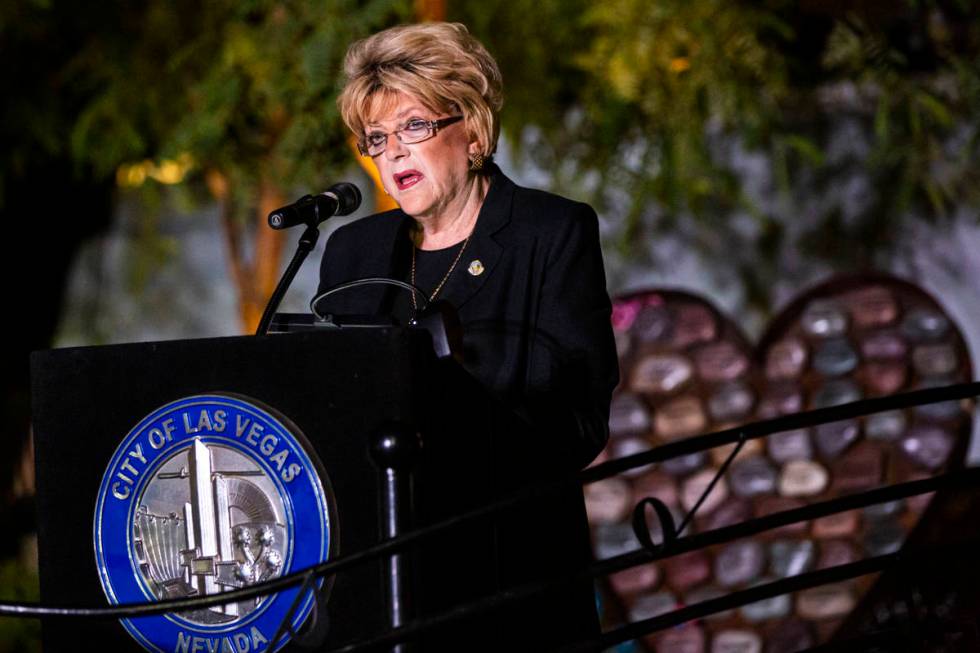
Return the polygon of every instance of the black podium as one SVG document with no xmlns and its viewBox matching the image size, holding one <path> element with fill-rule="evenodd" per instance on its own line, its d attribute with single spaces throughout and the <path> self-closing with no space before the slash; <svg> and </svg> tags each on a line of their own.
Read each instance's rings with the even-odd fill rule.
<svg viewBox="0 0 980 653">
<path fill-rule="evenodd" d="M 249 399 L 271 408 L 305 434 L 325 470 L 335 508 L 336 555 L 356 552 L 379 541 L 379 471 L 368 450 L 373 436 L 394 424 L 420 433 L 424 444 L 418 467 L 417 517 L 420 522 L 433 522 L 485 502 L 493 492 L 489 469 L 493 457 L 490 433 L 507 431 L 509 416 L 457 364 L 435 358 L 428 333 L 394 327 L 299 333 L 262 337 L 243 337 L 77 348 L 36 352 L 31 359 L 42 601 L 48 604 L 92 606 L 105 603 L 92 536 L 96 502 L 110 459 L 122 440 L 148 414 L 183 397 L 218 393 Z M 426 573 L 423 593 L 438 598 L 424 610 L 440 610 L 438 596 L 452 596 L 452 603 L 495 591 L 494 539 L 490 526 L 480 525 L 446 536 L 416 552 Z M 377 561 L 339 573 L 329 589 L 327 646 L 376 635 L 387 627 L 382 562 Z M 75 650 L 81 641 L 110 644 L 113 650 L 143 650 L 116 621 L 48 620 L 42 632 L 46 652 Z"/>
</svg>

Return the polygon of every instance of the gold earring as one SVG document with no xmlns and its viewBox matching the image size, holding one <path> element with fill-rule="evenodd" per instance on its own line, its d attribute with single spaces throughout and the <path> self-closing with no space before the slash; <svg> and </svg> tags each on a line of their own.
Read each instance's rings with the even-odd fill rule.
<svg viewBox="0 0 980 653">
<path fill-rule="evenodd" d="M 470 159 L 470 170 L 477 171 L 482 170 L 484 163 L 484 157 L 482 153 L 475 153 Z"/>
</svg>

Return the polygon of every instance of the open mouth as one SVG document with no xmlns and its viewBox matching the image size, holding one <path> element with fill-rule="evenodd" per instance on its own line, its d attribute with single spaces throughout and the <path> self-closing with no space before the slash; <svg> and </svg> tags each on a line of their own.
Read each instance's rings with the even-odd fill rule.
<svg viewBox="0 0 980 653">
<path fill-rule="evenodd" d="M 393 175 L 396 185 L 399 190 L 404 190 L 413 186 L 422 180 L 423 176 L 418 170 L 407 170 Z"/>
</svg>

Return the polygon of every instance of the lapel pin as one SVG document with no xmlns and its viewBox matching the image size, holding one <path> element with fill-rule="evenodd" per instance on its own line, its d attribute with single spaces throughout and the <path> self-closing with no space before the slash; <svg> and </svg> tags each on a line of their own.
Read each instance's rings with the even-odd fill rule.
<svg viewBox="0 0 980 653">
<path fill-rule="evenodd" d="M 471 261 L 468 267 L 468 272 L 473 276 L 478 276 L 482 274 L 485 270 L 484 266 L 480 260 L 476 258 L 476 260 Z"/>
</svg>

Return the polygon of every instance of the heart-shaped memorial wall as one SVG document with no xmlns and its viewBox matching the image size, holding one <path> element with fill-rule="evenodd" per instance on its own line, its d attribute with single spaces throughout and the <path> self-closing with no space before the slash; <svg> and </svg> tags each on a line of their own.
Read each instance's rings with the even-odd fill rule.
<svg viewBox="0 0 980 653">
<path fill-rule="evenodd" d="M 939 303 L 920 288 L 891 276 L 866 276 L 835 279 L 810 290 L 786 306 L 753 348 L 735 323 L 699 297 L 681 292 L 654 289 L 614 300 L 613 319 L 622 379 L 612 402 L 609 443 L 596 462 L 640 452 L 662 444 L 763 419 L 918 389 L 972 380 L 972 365 L 962 334 Z M 748 439 L 698 510 L 684 535 L 705 531 L 819 501 L 933 475 L 963 463 L 972 424 L 972 402 L 944 402 Z M 932 495 L 924 495 L 785 526 L 758 536 L 671 557 L 615 573 L 604 581 L 604 616 L 608 625 L 643 619 L 758 584 L 897 550 L 923 515 Z M 646 637 L 639 645 L 658 651 L 741 653 L 798 651 L 828 640 L 873 584 L 873 575 L 764 600 Z M 693 507 L 736 445 L 729 445 L 643 467 L 584 486 L 596 557 L 603 559 L 640 548 L 629 521 L 634 504 L 646 496 L 658 497 L 672 512 L 677 523 Z"/>
</svg>

